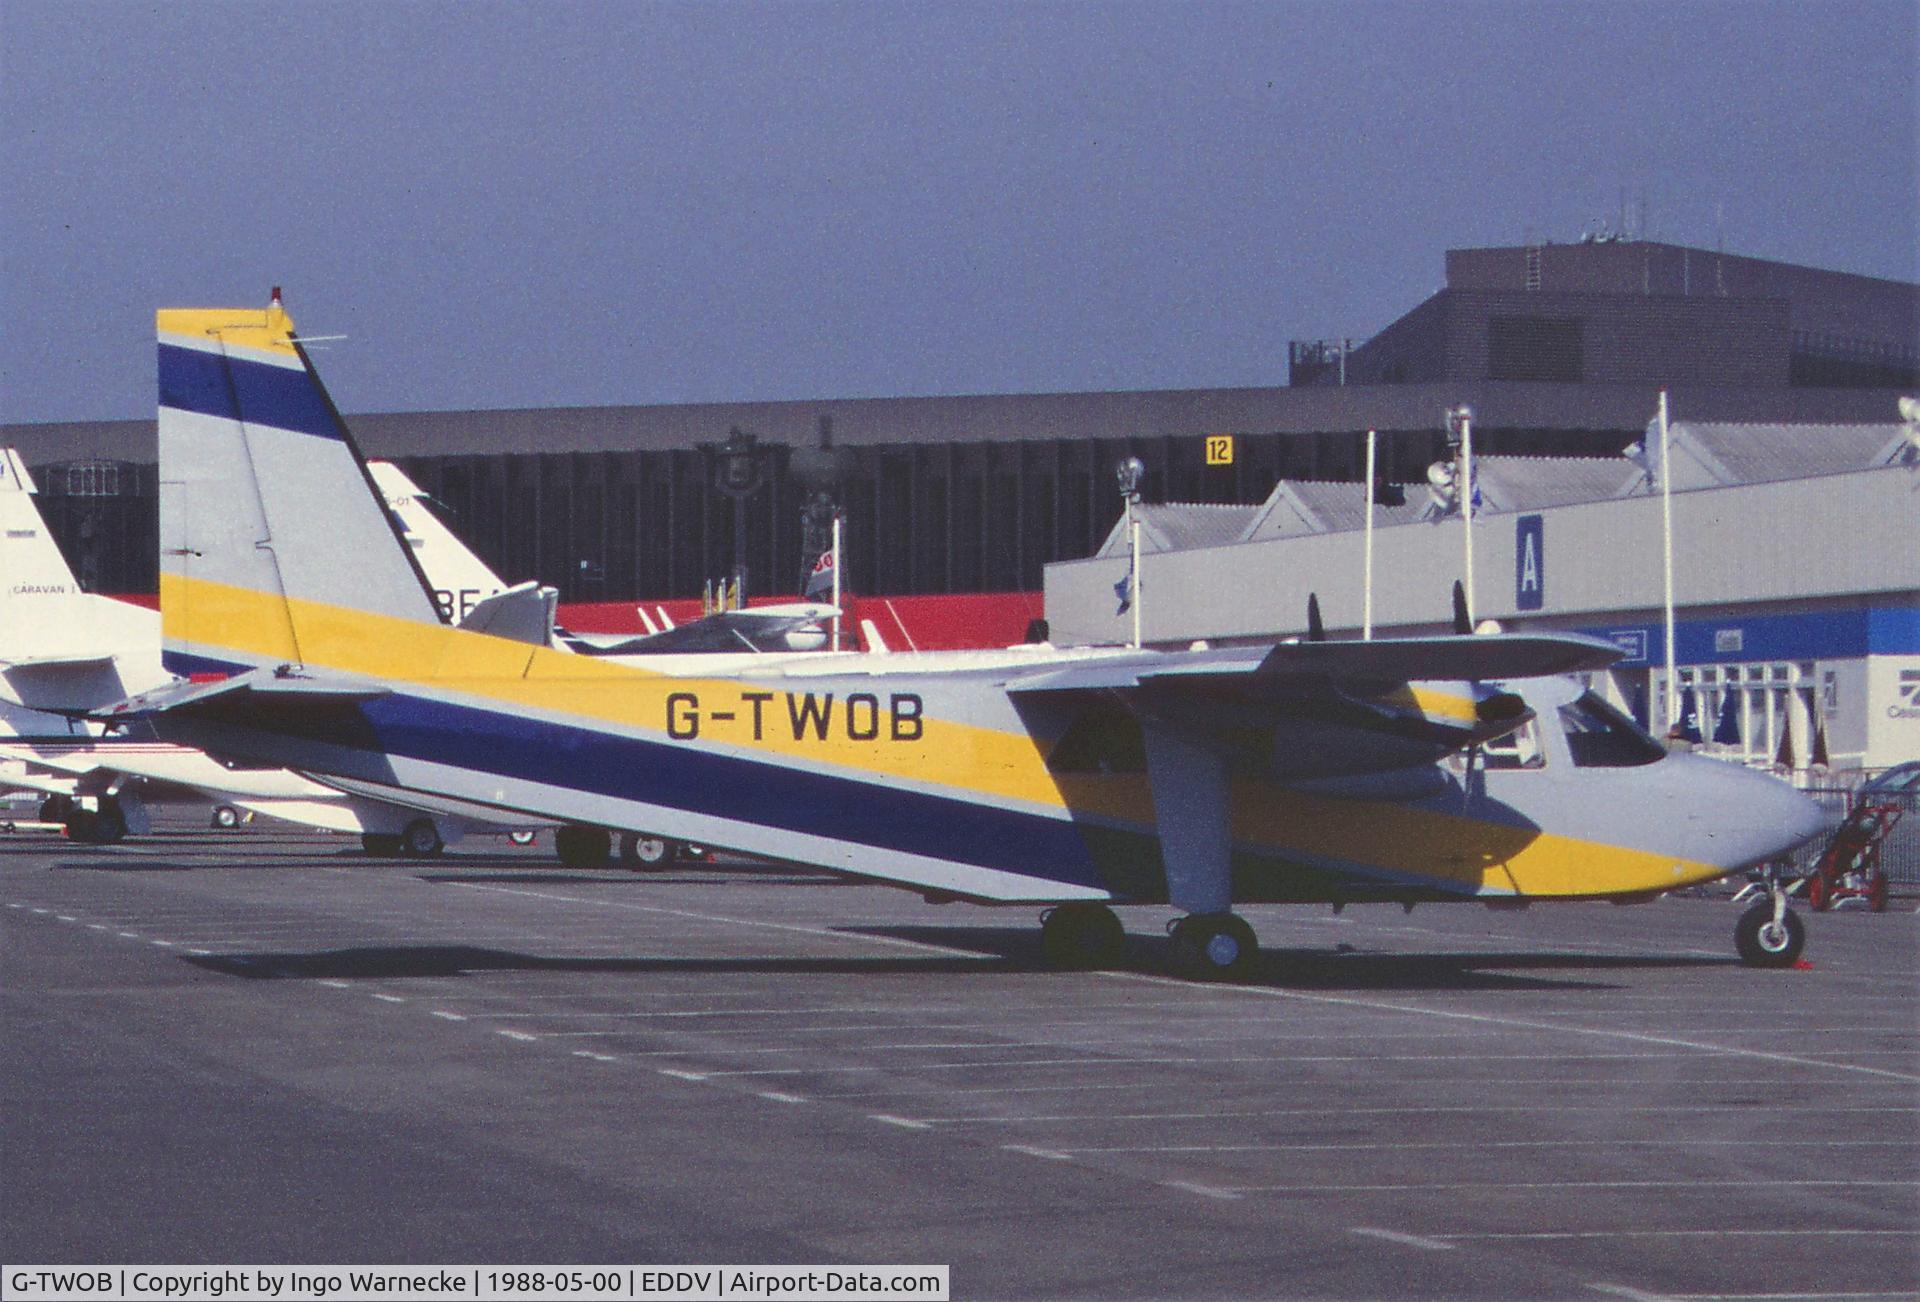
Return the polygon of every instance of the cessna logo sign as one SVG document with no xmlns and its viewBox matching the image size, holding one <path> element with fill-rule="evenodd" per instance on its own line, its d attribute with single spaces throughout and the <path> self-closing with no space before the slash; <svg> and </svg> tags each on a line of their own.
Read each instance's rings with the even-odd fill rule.
<svg viewBox="0 0 1920 1302">
<path fill-rule="evenodd" d="M 1901 670 L 1898 687 L 1899 702 L 1888 708 L 1888 717 L 1895 719 L 1920 719 L 1920 670 Z"/>
</svg>

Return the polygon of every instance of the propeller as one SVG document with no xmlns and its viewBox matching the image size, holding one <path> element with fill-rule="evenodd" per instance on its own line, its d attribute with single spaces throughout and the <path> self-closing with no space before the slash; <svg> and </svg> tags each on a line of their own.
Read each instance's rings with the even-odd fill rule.
<svg viewBox="0 0 1920 1302">
<path fill-rule="evenodd" d="M 1321 642 L 1327 640 L 1326 633 L 1316 593 L 1310 593 L 1307 614 L 1307 640 L 1314 642 Z"/>
</svg>

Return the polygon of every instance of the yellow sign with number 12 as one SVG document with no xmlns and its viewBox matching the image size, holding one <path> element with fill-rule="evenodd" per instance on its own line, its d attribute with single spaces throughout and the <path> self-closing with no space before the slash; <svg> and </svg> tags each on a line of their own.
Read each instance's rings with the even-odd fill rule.
<svg viewBox="0 0 1920 1302">
<path fill-rule="evenodd" d="M 1216 435 L 1205 437 L 1205 463 L 1210 466 L 1234 464 L 1234 435 Z"/>
</svg>

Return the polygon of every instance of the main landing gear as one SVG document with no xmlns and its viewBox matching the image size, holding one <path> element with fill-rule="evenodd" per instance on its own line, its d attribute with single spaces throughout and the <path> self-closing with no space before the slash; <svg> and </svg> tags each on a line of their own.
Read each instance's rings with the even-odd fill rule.
<svg viewBox="0 0 1920 1302">
<path fill-rule="evenodd" d="M 1258 963 L 1258 942 L 1253 930 L 1242 918 L 1230 912 L 1188 914 L 1169 925 L 1176 969 L 1196 979 L 1244 981 L 1252 976 Z"/>
<path fill-rule="evenodd" d="M 1201 980 L 1244 981 L 1253 975 L 1258 965 L 1258 941 L 1250 925 L 1232 912 L 1192 913 L 1169 923 L 1174 970 L 1179 975 Z M 1092 970 L 1116 967 L 1124 952 L 1125 933 L 1113 910 L 1102 903 L 1076 902 L 1056 906 L 1042 915 L 1041 942 L 1048 962 L 1057 969 Z"/>
</svg>

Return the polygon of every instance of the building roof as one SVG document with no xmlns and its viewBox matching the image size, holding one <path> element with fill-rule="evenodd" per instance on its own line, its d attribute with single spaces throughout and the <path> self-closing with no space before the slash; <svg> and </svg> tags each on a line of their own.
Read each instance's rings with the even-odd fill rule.
<svg viewBox="0 0 1920 1302">
<path fill-rule="evenodd" d="M 1670 423 L 1673 484 L 1675 491 L 1750 483 L 1769 482 L 1851 472 L 1893 464 L 1908 445 L 1904 424 L 1757 424 L 1681 421 Z M 1646 446 L 1657 459 L 1657 430 L 1649 424 Z M 1641 487 L 1650 491 L 1652 483 L 1643 476 Z"/>
<path fill-rule="evenodd" d="M 1141 503 L 1134 508 L 1141 525 L 1141 547 L 1143 552 L 1160 553 L 1223 545 L 1241 540 L 1251 520 L 1263 508 L 1247 504 Z M 1095 554 L 1104 556 L 1126 554 L 1129 547 L 1126 531 L 1127 518 L 1123 513 Z"/>
</svg>

